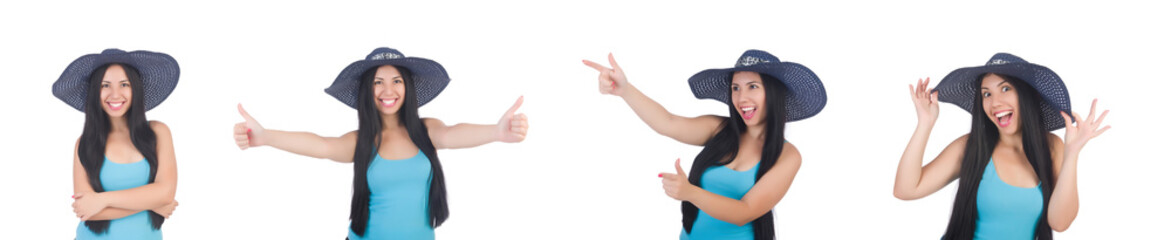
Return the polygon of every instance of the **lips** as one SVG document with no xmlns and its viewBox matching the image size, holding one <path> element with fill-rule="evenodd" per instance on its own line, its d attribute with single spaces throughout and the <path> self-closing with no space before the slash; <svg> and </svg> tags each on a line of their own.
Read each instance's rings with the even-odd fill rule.
<svg viewBox="0 0 1171 240">
<path fill-rule="evenodd" d="M 112 110 L 116 111 L 122 109 L 125 103 L 125 101 L 120 101 L 122 102 L 106 102 L 109 108 Z"/>
<path fill-rule="evenodd" d="M 1004 110 L 997 112 L 994 114 L 997 119 L 997 123 L 1001 128 L 1006 127 L 1010 124 L 1013 117 L 1013 111 L 1009 110 Z"/>
<path fill-rule="evenodd" d="M 750 119 L 754 117 L 756 112 L 756 107 L 743 107 L 740 109 L 742 112 L 742 117 L 746 120 Z"/>
<path fill-rule="evenodd" d="M 381 100 L 380 98 L 380 103 L 385 107 L 393 107 L 397 102 L 398 98 L 382 98 Z"/>
</svg>

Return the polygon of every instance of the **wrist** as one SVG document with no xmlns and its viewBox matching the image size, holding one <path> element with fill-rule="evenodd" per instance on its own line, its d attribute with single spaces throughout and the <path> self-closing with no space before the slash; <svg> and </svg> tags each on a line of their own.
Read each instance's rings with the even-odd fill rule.
<svg viewBox="0 0 1171 240">
<path fill-rule="evenodd" d="M 696 186 L 689 183 L 685 186 L 683 193 L 680 197 L 683 198 L 680 200 L 684 201 L 693 202 L 696 198 L 696 197 L 702 189 Z"/>
<path fill-rule="evenodd" d="M 108 207 L 110 204 L 109 197 L 106 193 L 102 192 L 104 193 L 95 193 L 94 196 L 94 200 L 102 207 Z"/>
</svg>

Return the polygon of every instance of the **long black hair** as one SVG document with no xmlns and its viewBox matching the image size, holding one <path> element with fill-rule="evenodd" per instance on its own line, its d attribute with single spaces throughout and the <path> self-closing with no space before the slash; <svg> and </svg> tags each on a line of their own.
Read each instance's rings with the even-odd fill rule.
<svg viewBox="0 0 1171 240">
<path fill-rule="evenodd" d="M 123 68 L 131 86 L 132 91 L 131 102 L 125 116 L 131 141 L 134 146 L 145 158 L 149 166 L 149 178 L 148 183 L 153 183 L 156 177 L 158 161 L 157 156 L 156 141 L 157 137 L 145 117 L 144 95 L 141 76 L 137 69 L 129 65 L 116 63 L 102 66 L 93 70 L 89 78 L 89 83 L 86 100 L 84 107 L 85 121 L 82 135 L 77 149 L 79 160 L 86 172 L 90 186 L 96 192 L 106 192 L 101 183 L 100 173 L 105 159 L 105 150 L 109 133 L 112 128 L 108 114 L 102 109 L 101 89 L 102 81 L 107 70 L 111 66 L 116 64 Z M 110 220 L 91 220 L 84 223 L 91 232 L 97 234 L 104 234 L 109 230 Z M 152 211 L 147 211 L 153 229 L 160 229 L 164 220 L 162 216 Z"/>
<path fill-rule="evenodd" d="M 787 117 L 785 108 L 786 104 L 785 98 L 787 89 L 781 81 L 767 74 L 760 74 L 762 84 L 766 95 L 766 113 L 763 119 L 766 125 L 764 135 L 765 139 L 761 157 L 755 178 L 756 182 L 773 167 L 780 156 L 785 141 L 784 134 L 784 129 Z M 729 117 L 725 118 L 720 131 L 705 143 L 704 149 L 697 155 L 689 172 L 689 183 L 702 188 L 701 179 L 704 172 L 710 167 L 726 165 L 736 158 L 740 144 L 740 137 L 747 128 L 739 112 L 733 104 L 729 103 Z M 756 240 L 775 239 L 775 233 L 773 215 L 771 210 L 751 222 Z M 700 210 L 693 203 L 682 201 L 683 225 L 685 230 L 689 234 Z M 729 96 L 731 96 L 731 88 L 729 88 Z"/>
<path fill-rule="evenodd" d="M 353 195 L 351 205 L 351 229 L 357 236 L 363 236 L 369 219 L 369 203 L 371 194 L 367 180 L 367 171 L 381 143 L 382 117 L 373 100 L 373 80 L 378 67 L 374 67 L 364 72 L 360 78 L 357 108 L 359 119 L 358 137 L 355 149 L 353 162 L 354 166 Z M 443 172 L 438 158 L 436 149 L 430 139 L 428 131 L 418 114 L 418 103 L 415 90 L 415 84 L 410 70 L 404 67 L 394 66 L 399 72 L 403 78 L 405 86 L 405 94 L 401 97 L 402 105 L 398 111 L 399 122 L 404 125 L 412 142 L 422 151 L 429 160 L 431 165 L 431 178 L 428 199 L 429 223 L 432 228 L 440 226 L 447 218 L 449 214 L 448 210 L 445 185 Z"/>
<path fill-rule="evenodd" d="M 972 112 L 972 124 L 962 160 L 959 179 L 960 184 L 955 198 L 952 213 L 943 239 L 973 239 L 976 228 L 977 208 L 977 192 L 985 169 L 990 160 L 994 148 L 1001 137 L 995 125 L 984 113 L 981 94 L 975 94 Z M 1020 119 L 1023 147 L 1027 158 L 1040 182 L 1043 199 L 1043 206 L 1040 218 L 1035 229 L 1036 239 L 1045 240 L 1052 240 L 1052 231 L 1047 218 L 1049 201 L 1054 187 L 1052 162 L 1047 133 L 1041 121 L 1040 94 L 1028 84 L 1015 77 L 1002 74 L 994 74 L 1004 79 L 1017 90 L 1019 112 L 1013 114 Z M 979 89 L 985 75 L 973 82 L 975 89 Z"/>
</svg>

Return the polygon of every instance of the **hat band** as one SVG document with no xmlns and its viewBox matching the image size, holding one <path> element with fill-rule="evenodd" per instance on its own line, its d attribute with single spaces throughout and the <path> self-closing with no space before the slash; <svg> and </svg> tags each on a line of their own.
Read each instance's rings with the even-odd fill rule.
<svg viewBox="0 0 1171 240">
<path fill-rule="evenodd" d="M 378 53 L 371 56 L 370 55 L 370 60 L 377 60 L 394 59 L 403 58 L 402 54 L 398 54 L 391 52 L 385 52 L 383 53 Z"/>
<path fill-rule="evenodd" d="M 751 66 L 762 63 L 766 63 L 771 62 L 770 60 L 766 59 L 759 58 L 752 56 L 746 56 L 739 61 L 737 65 L 742 67 L 747 66 Z"/>
</svg>

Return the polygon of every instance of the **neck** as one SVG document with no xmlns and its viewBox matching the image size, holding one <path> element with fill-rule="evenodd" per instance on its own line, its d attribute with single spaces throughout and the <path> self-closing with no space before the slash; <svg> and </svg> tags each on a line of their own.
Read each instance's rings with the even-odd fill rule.
<svg viewBox="0 0 1171 240">
<path fill-rule="evenodd" d="M 128 126 L 127 121 L 125 116 L 121 116 L 123 117 L 109 117 L 110 131 L 113 132 L 128 132 Z"/>
<path fill-rule="evenodd" d="M 761 126 L 748 126 L 745 132 L 742 136 L 742 142 L 756 141 L 763 142 L 764 138 L 764 134 L 766 127 L 761 124 Z"/>
<path fill-rule="evenodd" d="M 1022 134 L 1018 131 L 1017 133 L 1009 134 L 1001 133 L 998 144 L 1004 146 L 1023 152 L 1023 140 Z"/>
<path fill-rule="evenodd" d="M 382 127 L 384 130 L 388 130 L 397 129 L 402 126 L 402 122 L 399 119 L 397 114 L 383 114 L 381 117 L 382 123 Z"/>
</svg>

